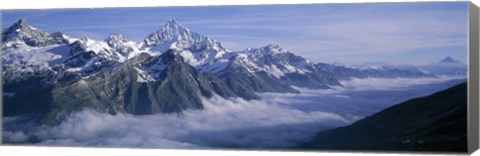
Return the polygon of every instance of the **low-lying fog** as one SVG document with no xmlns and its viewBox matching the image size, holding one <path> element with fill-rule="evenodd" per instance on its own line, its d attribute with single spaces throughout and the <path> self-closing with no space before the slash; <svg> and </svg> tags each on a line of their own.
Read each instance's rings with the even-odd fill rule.
<svg viewBox="0 0 480 156">
<path fill-rule="evenodd" d="M 73 114 L 59 125 L 54 127 L 42 126 L 37 126 L 27 122 L 18 117 L 11 117 L 3 118 L 3 141 L 7 144 L 36 144 L 62 146 L 81 146 L 167 148 L 288 148 L 311 139 L 320 131 L 346 125 L 393 105 L 415 97 L 424 96 L 447 88 L 467 80 L 463 79 L 435 78 L 423 78 L 421 79 L 357 79 L 341 82 L 345 86 L 326 90 L 312 90 L 297 88 L 302 93 L 296 94 L 262 93 L 263 99 L 259 100 L 248 101 L 238 98 L 225 99 L 218 97 L 203 100 L 206 109 L 186 111 L 180 114 L 161 114 L 138 116 L 123 114 L 111 115 L 88 110 Z"/>
</svg>

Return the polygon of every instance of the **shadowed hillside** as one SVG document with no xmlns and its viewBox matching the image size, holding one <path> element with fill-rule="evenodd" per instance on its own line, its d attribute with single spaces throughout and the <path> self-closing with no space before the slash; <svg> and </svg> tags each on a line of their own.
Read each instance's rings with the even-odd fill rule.
<svg viewBox="0 0 480 156">
<path fill-rule="evenodd" d="M 467 152 L 467 84 L 463 83 L 442 91 L 438 92 L 426 97 L 415 98 L 386 109 L 380 112 L 356 122 L 351 125 L 321 132 L 316 137 L 313 141 L 305 144 L 300 148 L 315 149 L 337 149 L 360 150 L 381 150 L 388 151 L 392 150 L 411 151 L 436 151 Z"/>
</svg>

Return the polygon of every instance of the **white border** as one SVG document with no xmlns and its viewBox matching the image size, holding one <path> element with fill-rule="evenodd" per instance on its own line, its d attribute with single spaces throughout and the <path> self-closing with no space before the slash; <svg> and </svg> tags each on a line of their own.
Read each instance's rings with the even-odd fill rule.
<svg viewBox="0 0 480 156">
<path fill-rule="evenodd" d="M 247 0 L 237 1 L 215 0 L 172 0 L 168 1 L 156 0 L 0 0 L 0 9 L 36 9 L 59 8 L 84 8 L 125 7 L 141 7 L 164 6 L 200 6 L 223 5 L 238 5 L 261 4 L 299 4 L 322 3 L 350 3 L 379 2 L 418 2 L 427 0 Z M 83 148 L 61 147 L 30 147 L 8 146 L 0 146 L 0 153 L 3 155 L 50 155 L 86 156 L 103 155 L 114 155 L 118 156 L 131 155 L 147 156 L 152 155 L 202 155 L 221 156 L 225 155 L 234 156 L 245 156 L 243 155 L 254 156 L 266 155 L 273 156 L 288 156 L 292 155 L 299 156 L 303 156 L 324 155 L 324 154 L 341 156 L 360 155 L 364 156 L 381 155 L 415 155 L 413 154 L 400 154 L 370 153 L 350 153 L 328 152 L 278 152 L 256 151 L 207 150 L 172 150 L 150 149 L 125 149 L 103 148 Z M 479 7 L 480 0 L 472 0 Z M 450 1 L 448 0 L 433 0 L 438 2 L 443 1 Z M 478 151 L 472 155 L 480 155 Z M 421 154 L 423 156 L 427 154 Z"/>
<path fill-rule="evenodd" d="M 0 0 L 0 9 L 36 9 L 59 8 L 89 8 L 94 7 L 98 8 L 109 7 L 135 7 L 158 6 L 200 6 L 223 5 L 238 5 L 261 4 L 298 4 L 321 3 L 346 3 L 383 2 L 412 2 L 429 1 L 427 0 L 243 0 L 239 1 L 215 0 L 163 0 L 137 0 L 133 1 L 123 0 Z M 453 1 L 451 0 L 432 0 L 437 2 L 444 1 Z M 467 1 L 465 0 L 452 0 L 455 1 Z"/>
</svg>

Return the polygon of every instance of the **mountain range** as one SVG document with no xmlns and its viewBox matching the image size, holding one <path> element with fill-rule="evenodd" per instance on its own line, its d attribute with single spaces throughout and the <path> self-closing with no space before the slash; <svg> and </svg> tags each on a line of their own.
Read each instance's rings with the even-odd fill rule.
<svg viewBox="0 0 480 156">
<path fill-rule="evenodd" d="M 2 31 L 2 60 L 4 97 L 4 116 L 25 115 L 35 117 L 40 123 L 55 124 L 70 113 L 83 109 L 92 109 L 113 114 L 121 112 L 138 115 L 147 114 L 180 112 L 187 109 L 203 109 L 201 97 L 211 97 L 217 95 L 223 97 L 240 97 L 247 100 L 262 98 L 256 94 L 262 92 L 299 93 L 294 87 L 313 89 L 327 89 L 333 87 L 342 87 L 341 81 L 357 78 L 409 78 L 436 77 L 444 75 L 466 76 L 466 65 L 451 58 L 423 66 L 397 66 L 385 64 L 366 67 L 350 67 L 324 63 L 315 63 L 275 44 L 271 44 L 258 48 L 249 48 L 242 51 L 233 52 L 224 47 L 220 42 L 192 31 L 175 21 L 170 20 L 158 30 L 148 35 L 140 42 L 130 41 L 120 34 L 115 33 L 102 40 L 95 40 L 87 37 L 73 38 L 61 32 L 48 33 L 32 26 L 25 19 L 21 19 Z"/>
</svg>

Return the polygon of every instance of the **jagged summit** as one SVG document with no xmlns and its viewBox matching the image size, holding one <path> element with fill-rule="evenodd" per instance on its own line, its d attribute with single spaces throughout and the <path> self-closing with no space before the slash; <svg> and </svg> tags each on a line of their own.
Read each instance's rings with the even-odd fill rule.
<svg viewBox="0 0 480 156">
<path fill-rule="evenodd" d="M 12 25 L 8 28 L 10 29 L 11 28 L 19 29 L 18 28 L 22 29 L 20 28 L 31 28 L 31 27 L 26 20 L 22 18 L 23 19 L 20 19 Z"/>
<path fill-rule="evenodd" d="M 166 34 L 171 35 L 168 37 L 172 37 L 169 39 L 175 39 L 176 37 L 180 39 L 183 37 L 186 37 L 198 35 L 200 36 L 202 35 L 192 32 L 191 31 L 191 30 L 181 24 L 174 19 L 170 19 L 159 31 L 161 31 L 165 33 Z M 166 38 L 168 38 L 167 35 Z"/>
<path fill-rule="evenodd" d="M 192 40 L 198 38 L 206 38 L 204 37 L 199 34 L 191 32 L 189 29 L 179 24 L 176 20 L 172 19 L 171 19 L 161 28 L 155 32 L 147 36 L 147 37 L 143 42 L 143 44 L 142 48 L 152 47 L 153 46 L 181 40 Z"/>
<path fill-rule="evenodd" d="M 79 39 L 86 42 L 92 40 L 90 37 L 86 36 L 83 36 Z"/>
<path fill-rule="evenodd" d="M 113 33 L 106 38 L 105 39 L 104 41 L 107 42 L 108 45 L 113 46 L 115 44 L 123 42 L 128 42 L 130 41 L 126 39 L 123 35 L 117 33 Z"/>
<path fill-rule="evenodd" d="M 218 42 L 211 38 L 202 35 L 192 31 L 180 24 L 175 20 L 171 19 L 161 28 L 155 32 L 147 36 L 140 45 L 140 50 L 147 50 L 156 53 L 162 53 L 168 50 L 173 50 L 179 52 L 185 59 L 190 65 L 195 66 L 204 64 L 212 61 L 223 56 L 228 51 Z"/>
<path fill-rule="evenodd" d="M 24 18 L 20 19 L 11 25 L 7 28 L 2 31 L 2 33 L 9 33 L 16 32 L 20 33 L 22 32 L 37 31 L 42 32 L 46 34 L 49 34 L 47 33 L 42 31 L 30 25 Z"/>
<path fill-rule="evenodd" d="M 7 28 L 2 31 L 4 32 L 16 30 L 14 31 L 23 31 L 31 29 L 37 29 L 33 27 L 26 21 L 28 20 L 26 20 L 22 18 L 23 19 L 20 19 L 11 25 Z"/>
<path fill-rule="evenodd" d="M 71 38 L 64 33 L 59 31 L 57 32 L 50 33 L 50 35 L 53 39 L 55 42 L 59 43 L 63 43 L 70 44 L 72 42 Z"/>
<path fill-rule="evenodd" d="M 277 49 L 281 47 L 279 45 L 274 43 L 271 43 L 266 46 L 265 47 L 277 48 Z"/>
<path fill-rule="evenodd" d="M 40 47 L 46 46 L 59 43 L 59 41 L 54 40 L 50 34 L 39 29 L 32 27 L 25 19 L 21 19 L 16 22 L 6 29 L 5 28 L 2 32 L 2 48 L 8 48 L 12 47 L 15 48 L 23 46 Z"/>
<path fill-rule="evenodd" d="M 259 49 L 267 53 L 287 53 L 288 51 L 282 48 L 277 44 L 269 44 L 266 46 Z"/>
<path fill-rule="evenodd" d="M 127 40 L 124 36 L 115 33 L 102 40 L 96 40 L 86 37 L 69 39 L 66 35 L 60 32 L 49 34 L 31 26 L 24 20 L 20 20 L 2 33 L 3 47 L 12 48 L 2 51 L 4 86 L 6 92 L 15 93 L 5 105 L 11 116 L 35 114 L 45 115 L 39 119 L 52 122 L 69 113 L 84 108 L 91 108 L 103 112 L 116 113 L 149 114 L 163 112 L 179 112 L 183 110 L 203 108 L 201 96 L 219 95 L 223 97 L 241 97 L 248 100 L 259 98 L 256 92 L 281 92 L 298 93 L 295 87 L 314 89 L 323 89 L 342 86 L 336 75 L 346 78 L 391 77 L 410 77 L 406 73 L 424 77 L 416 73 L 399 70 L 384 70 L 366 71 L 325 66 L 319 68 L 306 59 L 286 50 L 275 44 L 271 44 L 244 52 L 229 52 L 218 42 L 213 39 L 191 31 L 172 18 L 156 31 L 147 36 L 143 42 L 137 43 Z M 56 44 L 66 39 L 70 44 Z M 33 108 L 24 111 L 28 106 Z M 29 84 L 39 85 L 38 87 Z"/>
<path fill-rule="evenodd" d="M 165 51 L 173 45 L 174 48 L 183 49 L 193 49 L 198 50 L 202 48 L 204 49 L 209 48 L 220 48 L 224 49 L 220 44 L 211 38 L 202 35 L 195 32 L 193 32 L 175 20 L 171 18 L 164 26 L 155 32 L 149 35 L 144 39 L 143 44 L 141 48 L 146 48 L 158 46 L 162 46 L 161 50 Z"/>
<path fill-rule="evenodd" d="M 164 26 L 164 27 L 179 28 L 187 29 L 187 28 L 183 26 L 174 19 L 170 19 Z"/>
<path fill-rule="evenodd" d="M 22 18 L 18 20 L 17 23 L 26 23 L 27 21 L 23 18 Z"/>
<path fill-rule="evenodd" d="M 113 48 L 114 50 L 118 52 L 123 56 L 129 57 L 128 56 L 137 49 L 134 42 L 127 40 L 123 35 L 115 33 L 112 33 L 110 36 L 105 39 L 105 41 L 109 47 Z"/>
<path fill-rule="evenodd" d="M 243 51 L 248 54 L 275 54 L 288 53 L 289 51 L 284 49 L 277 44 L 275 44 L 271 43 L 263 47 L 257 48 L 247 48 L 247 49 Z"/>
<path fill-rule="evenodd" d="M 126 38 L 122 35 L 117 33 L 113 33 L 107 37 L 106 40 L 113 40 L 111 39 L 116 40 L 119 39 L 117 40 L 122 40 Z"/>
</svg>

